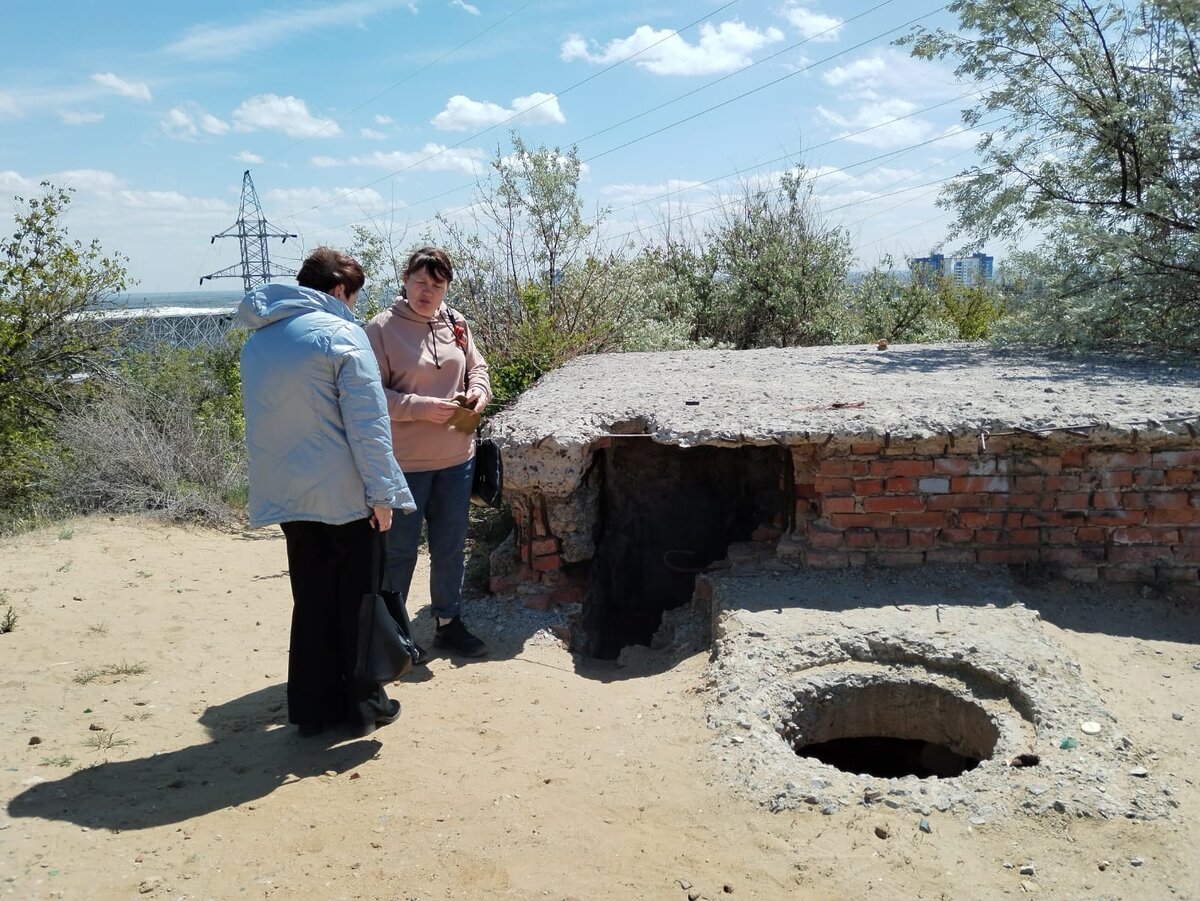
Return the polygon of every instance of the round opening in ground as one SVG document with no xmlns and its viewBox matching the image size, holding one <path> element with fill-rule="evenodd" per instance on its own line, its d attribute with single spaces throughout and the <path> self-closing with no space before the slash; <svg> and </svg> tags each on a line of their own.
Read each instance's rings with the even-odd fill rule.
<svg viewBox="0 0 1200 901">
<path fill-rule="evenodd" d="M 818 688 L 797 696 L 797 704 L 780 733 L 798 755 L 818 759 L 842 771 L 885 778 L 898 778 L 906 776 L 952 778 L 971 770 L 993 755 L 1000 734 L 988 713 L 978 704 L 942 687 L 926 683 L 889 681 Z"/>
</svg>

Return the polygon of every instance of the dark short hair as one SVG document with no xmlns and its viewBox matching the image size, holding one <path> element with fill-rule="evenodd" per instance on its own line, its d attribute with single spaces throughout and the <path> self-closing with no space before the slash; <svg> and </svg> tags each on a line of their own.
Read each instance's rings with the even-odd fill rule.
<svg viewBox="0 0 1200 901">
<path fill-rule="evenodd" d="M 329 293 L 338 285 L 342 285 L 349 296 L 360 290 L 365 282 L 365 275 L 361 266 L 353 257 L 328 247 L 322 246 L 313 251 L 304 262 L 297 276 L 297 281 L 300 286 L 314 289 Z"/>
<path fill-rule="evenodd" d="M 407 277 L 420 270 L 425 270 L 435 279 L 449 283 L 453 280 L 453 266 L 448 254 L 444 249 L 433 246 L 424 246 L 417 249 L 410 255 L 403 271 L 403 276 Z"/>
</svg>

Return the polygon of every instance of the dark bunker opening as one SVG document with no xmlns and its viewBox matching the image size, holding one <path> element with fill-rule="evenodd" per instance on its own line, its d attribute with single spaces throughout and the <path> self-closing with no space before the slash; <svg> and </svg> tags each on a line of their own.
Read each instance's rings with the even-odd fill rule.
<svg viewBox="0 0 1200 901">
<path fill-rule="evenodd" d="M 749 540 L 759 525 L 782 527 L 790 509 L 791 457 L 788 449 L 776 446 L 709 447 L 679 448 L 638 436 L 614 439 L 612 446 L 597 452 L 590 478 L 600 478 L 596 550 L 588 571 L 588 589 L 582 615 L 582 628 L 575 650 L 592 657 L 615 660 L 623 647 L 633 644 L 649 645 L 664 613 L 691 600 L 696 575 L 725 556 L 731 543 Z"/>
</svg>

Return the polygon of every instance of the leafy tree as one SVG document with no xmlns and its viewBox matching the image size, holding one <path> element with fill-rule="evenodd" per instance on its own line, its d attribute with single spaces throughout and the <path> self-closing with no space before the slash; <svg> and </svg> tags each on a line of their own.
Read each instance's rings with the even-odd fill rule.
<svg viewBox="0 0 1200 901">
<path fill-rule="evenodd" d="M 585 219 L 579 185 L 582 169 L 576 149 L 530 147 L 514 132 L 511 153 L 497 152 L 492 164 L 492 178 L 482 187 L 467 219 L 438 218 L 455 265 L 454 300 L 469 317 L 492 367 L 497 402 L 504 403 L 548 371 L 579 354 L 622 349 L 643 333 L 644 293 L 629 277 L 636 267 L 616 250 L 604 246 L 599 233 L 606 212 L 601 209 L 593 219 Z"/>
<path fill-rule="evenodd" d="M 359 223 L 352 226 L 353 239 L 348 253 L 360 262 L 367 280 L 356 311 L 361 319 L 369 319 L 390 305 L 401 287 L 401 274 L 407 254 L 403 249 L 406 230 L 397 237 L 394 231 L 374 222 L 370 228 Z"/>
<path fill-rule="evenodd" d="M 70 240 L 62 221 L 70 202 L 70 192 L 44 182 L 42 195 L 28 199 L 18 198 L 14 234 L 0 242 L 0 509 L 10 509 L 29 501 L 37 492 L 43 459 L 51 446 L 54 421 L 67 405 L 77 375 L 98 372 L 110 362 L 116 335 L 95 312 L 104 298 L 129 286 L 123 257 L 105 255 L 95 240 L 86 245 Z"/>
<path fill-rule="evenodd" d="M 979 144 L 981 161 L 948 187 L 939 202 L 958 213 L 953 232 L 975 244 L 991 239 L 1017 239 L 1032 231 L 1042 237 L 1042 272 L 1052 274 L 1044 290 L 1024 295 L 1015 322 L 1025 323 L 1024 336 L 1064 342 L 1150 344 L 1166 347 L 1200 347 L 1200 46 L 1200 4 L 1193 0 L 956 0 L 948 6 L 963 26 L 960 32 L 919 28 L 902 40 L 920 58 L 949 58 L 957 63 L 956 74 L 978 82 L 981 100 L 962 113 L 966 125 L 990 127 Z M 999 113 L 1004 124 L 987 125 Z"/>
<path fill-rule="evenodd" d="M 676 314 L 688 317 L 694 342 L 718 343 L 736 348 L 829 344 L 835 341 L 840 332 L 846 278 L 852 257 L 849 235 L 842 229 L 825 226 L 811 203 L 811 185 L 801 172 L 784 173 L 775 189 L 745 188 L 735 203 L 725 204 L 725 216 L 694 242 L 667 240 L 666 259 L 679 295 Z"/>
</svg>

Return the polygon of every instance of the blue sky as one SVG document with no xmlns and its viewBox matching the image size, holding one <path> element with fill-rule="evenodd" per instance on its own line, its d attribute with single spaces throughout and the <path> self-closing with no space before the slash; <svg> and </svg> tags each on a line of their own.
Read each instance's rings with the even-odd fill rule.
<svg viewBox="0 0 1200 901">
<path fill-rule="evenodd" d="M 958 111 L 971 102 L 970 86 L 957 83 L 949 65 L 916 61 L 890 43 L 910 20 L 947 27 L 954 23 L 933 3 L 812 0 L 595 0 L 363 0 L 278 4 L 211 0 L 203 4 L 109 2 L 9 3 L 5 11 L 7 47 L 0 61 L 0 194 L 30 196 L 44 178 L 76 190 L 67 225 L 73 235 L 125 254 L 141 291 L 194 290 L 199 277 L 239 261 L 236 240 L 208 241 L 236 220 L 243 172 L 249 168 L 271 224 L 301 235 L 271 253 L 287 259 L 319 244 L 348 245 L 350 224 L 362 222 L 416 238 L 432 227 L 434 214 L 463 217 L 498 148 L 507 152 L 512 128 L 529 144 L 580 148 L 588 213 L 607 206 L 606 235 L 651 241 L 666 228 L 699 227 L 746 183 L 758 184 L 801 162 L 815 174 L 816 202 L 828 222 L 848 228 L 864 268 L 883 255 L 922 255 L 943 237 L 950 215 L 934 207 L 938 183 L 970 164 L 977 135 L 961 131 Z M 230 279 L 215 287 L 240 290 Z"/>
</svg>

